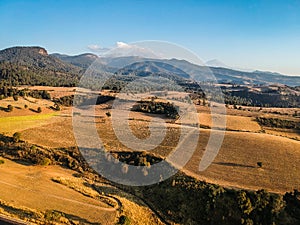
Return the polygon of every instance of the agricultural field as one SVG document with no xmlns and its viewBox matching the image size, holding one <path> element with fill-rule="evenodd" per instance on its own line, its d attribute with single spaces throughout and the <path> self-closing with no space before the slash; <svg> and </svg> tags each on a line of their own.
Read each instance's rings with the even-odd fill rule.
<svg viewBox="0 0 300 225">
<path fill-rule="evenodd" d="M 1 201 L 8 203 L 12 206 L 21 206 L 27 209 L 31 209 L 36 213 L 41 213 L 54 210 L 62 213 L 66 215 L 66 218 L 60 218 L 61 222 L 67 219 L 80 221 L 104 223 L 112 223 L 115 219 L 117 213 L 117 209 L 106 204 L 106 203 L 91 197 L 90 198 L 83 195 L 79 192 L 55 182 L 51 179 L 58 177 L 62 177 L 65 179 L 73 179 L 72 171 L 55 166 L 49 167 L 40 167 L 29 165 L 24 165 L 8 160 L 3 160 L 6 162 L 0 166 L 1 177 L 0 194 Z M 101 217 L 98 216 L 100 213 Z"/>
<path fill-rule="evenodd" d="M 300 154 L 297 150 L 300 146 L 298 139 L 300 134 L 290 129 L 283 131 L 277 128 L 265 127 L 260 126 L 256 119 L 257 116 L 270 117 L 274 116 L 269 112 L 273 109 L 263 109 L 261 113 L 258 108 L 250 108 L 246 110 L 228 109 L 229 113 L 226 117 L 226 130 L 224 141 L 217 157 L 213 163 L 205 172 L 198 172 L 198 165 L 208 140 L 211 124 L 211 117 L 209 107 L 198 106 L 197 108 L 200 125 L 200 136 L 198 146 L 193 157 L 184 169 L 195 176 L 210 181 L 227 186 L 238 187 L 248 189 L 258 189 L 262 188 L 276 192 L 283 192 L 299 188 L 299 184 L 295 181 L 295 177 L 299 177 L 299 161 Z M 30 112 L 25 109 L 20 109 L 16 112 L 4 112 L 6 117 L 0 118 L 1 128 L 11 135 L 12 133 L 17 131 L 21 132 L 22 138 L 27 141 L 34 144 L 54 148 L 75 146 L 76 142 L 73 134 L 72 121 L 72 109 L 66 106 L 62 111 L 54 112 L 46 108 L 41 114 Z M 105 148 L 115 150 L 126 150 L 126 146 L 122 145 L 117 139 L 111 126 L 111 118 L 106 115 L 112 102 L 107 103 L 96 106 L 96 123 L 99 135 L 103 141 Z M 148 128 L 150 122 L 154 115 L 138 112 L 131 112 L 129 115 L 129 123 L 132 130 L 135 135 L 142 139 L 149 137 L 150 134 Z M 174 123 L 167 123 L 168 131 L 168 135 L 161 144 L 154 152 L 164 157 L 177 145 L 173 142 L 179 134 L 180 124 Z M 49 87 L 47 90 L 52 90 L 53 96 L 57 96 L 61 93 L 66 93 L 71 94 L 70 89 L 66 89 Z M 292 113 L 295 109 L 287 109 L 280 115 L 274 113 L 275 117 L 289 118 L 288 112 Z M 40 104 L 45 106 L 53 104 L 44 100 L 39 100 L 35 104 Z M 22 112 L 31 114 L 24 116 L 16 116 Z M 263 162 L 262 168 L 258 168 L 257 162 Z M 8 100 L 3 105 L 13 101 Z M 19 106 L 25 102 L 18 102 Z M 277 160 L 279 156 L 282 160 Z M 244 179 L 246 175 L 249 179 Z M 155 115 L 157 118 L 162 116 Z M 7 116 L 11 114 L 15 116 Z"/>
<path fill-rule="evenodd" d="M 272 193 L 284 194 L 295 189 L 300 189 L 300 151 L 300 135 L 297 130 L 261 125 L 256 118 L 268 118 L 277 121 L 292 121 L 297 123 L 298 118 L 292 116 L 296 109 L 274 109 L 251 107 L 243 107 L 243 109 L 235 109 L 231 106 L 227 107 L 225 138 L 217 156 L 210 166 L 204 171 L 199 171 L 198 167 L 208 142 L 212 124 L 209 106 L 196 106 L 196 116 L 199 120 L 200 134 L 197 147 L 191 159 L 181 170 L 187 175 L 199 180 L 219 185 L 226 188 L 237 190 L 241 189 L 254 191 L 264 189 Z M 16 210 L 24 211 L 28 210 L 41 218 L 45 215 L 52 216 L 54 209 L 61 214 L 55 215 L 62 221 L 80 221 L 86 223 L 115 224 L 121 214 L 130 218 L 133 224 L 163 224 L 154 210 L 155 206 L 151 209 L 137 198 L 129 193 L 118 190 L 108 182 L 99 182 L 97 190 L 102 189 L 106 191 L 97 192 L 94 188 L 88 188 L 83 184 L 92 180 L 73 177 L 74 171 L 54 165 L 40 166 L 15 162 L 4 158 L 5 163 L 0 166 L 0 170 L 4 178 L 1 183 L 1 205 L 5 209 L 8 205 Z M 20 133 L 21 140 L 33 145 L 53 149 L 70 148 L 76 146 L 72 122 L 72 107 L 62 106 L 58 112 L 50 108 L 54 104 L 51 100 L 39 99 L 27 97 L 14 101 L 11 97 L 0 101 L 1 112 L 0 127 L 2 135 L 12 136 L 16 132 Z M 165 121 L 166 135 L 160 144 L 150 152 L 156 156 L 164 158 L 177 146 L 181 130 L 181 126 L 192 127 L 192 122 L 181 125 L 180 121 L 169 118 L 163 115 L 131 111 L 126 119 L 133 134 L 140 139 L 147 139 L 151 134 L 149 127 L 154 118 Z M 106 150 L 117 152 L 131 152 L 132 150 L 120 142 L 116 136 L 112 123 L 114 112 L 111 108 L 114 101 L 109 101 L 95 106 L 95 120 L 96 128 Z M 36 87 L 40 90 L 48 90 L 53 98 L 74 95 L 74 90 L 70 88 Z M 105 198 L 112 198 L 115 203 L 114 207 L 107 205 Z M 11 113 L 5 110 L 9 104 L 15 106 Z M 4 211 L 8 216 L 15 216 L 14 212 Z M 154 131 L 160 128 L 160 124 L 153 124 Z M 7 192 L 8 188 L 13 189 L 15 194 L 11 195 Z M 88 115 L 87 122 L 91 122 L 90 117 L 94 115 Z M 37 107 L 41 107 L 41 112 L 36 112 Z M 75 210 L 82 207 L 86 210 Z M 27 189 L 20 189 L 25 185 Z M 64 210 L 69 203 L 68 210 Z M 106 91 L 103 95 L 110 94 Z M 51 203 L 47 203 L 50 197 Z M 122 210 L 118 209 L 122 204 Z"/>
</svg>

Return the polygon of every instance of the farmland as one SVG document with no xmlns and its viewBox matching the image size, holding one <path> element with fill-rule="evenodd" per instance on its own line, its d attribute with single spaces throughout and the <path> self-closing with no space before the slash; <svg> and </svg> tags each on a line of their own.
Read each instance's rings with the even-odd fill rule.
<svg viewBox="0 0 300 225">
<path fill-rule="evenodd" d="M 217 156 L 209 167 L 204 171 L 199 171 L 198 167 L 208 142 L 212 126 L 211 109 L 207 106 L 196 106 L 197 116 L 200 122 L 200 134 L 196 149 L 191 158 L 181 171 L 197 180 L 207 182 L 231 189 L 237 190 L 241 189 L 255 191 L 264 189 L 272 193 L 284 194 L 295 189 L 300 189 L 299 179 L 300 150 L 299 134 L 298 130 L 263 126 L 257 122 L 257 117 L 277 118 L 284 120 L 298 121 L 292 116 L 295 109 L 286 109 L 278 114 L 275 108 L 269 108 L 245 107 L 241 109 L 227 108 L 226 125 L 224 140 Z M 158 224 L 162 222 L 158 217 L 158 206 L 153 203 L 152 210 L 135 196 L 139 196 L 144 202 L 148 197 L 131 191 L 121 192 L 108 182 L 100 179 L 98 189 L 84 187 L 84 179 L 74 177 L 74 171 L 54 165 L 41 166 L 20 164 L 4 158 L 5 163 L 0 168 L 5 176 L 2 181 L 1 186 L 3 195 L 1 197 L 4 209 L 9 205 L 16 210 L 33 212 L 37 221 L 43 221 L 46 214 L 54 209 L 61 213 L 58 217 L 63 221 L 82 221 L 88 224 L 93 222 L 107 224 L 113 224 L 121 214 L 128 216 L 136 224 Z M 60 111 L 56 111 L 50 108 L 54 105 L 50 100 L 21 98 L 17 101 L 9 98 L 0 101 L 0 106 L 5 109 L 9 103 L 15 107 L 10 113 L 2 109 L 0 121 L 2 134 L 10 136 L 15 132 L 20 132 L 21 140 L 43 149 L 52 149 L 71 148 L 76 146 L 72 122 L 72 107 L 62 106 Z M 162 115 L 131 111 L 127 119 L 130 129 L 137 138 L 144 139 L 150 137 L 149 126 L 154 117 L 165 121 L 166 135 L 161 143 L 150 152 L 164 159 L 176 146 L 181 132 L 181 125 L 179 121 L 175 121 Z M 118 140 L 112 122 L 115 112 L 111 109 L 113 101 L 109 101 L 95 106 L 95 122 L 98 133 L 106 150 L 116 152 L 130 152 L 133 151 Z M 52 96 L 60 97 L 74 95 L 74 89 L 47 87 Z M 105 198 L 111 198 L 118 203 L 113 206 L 107 206 Z M 8 187 L 16 192 L 17 200 L 6 192 Z M 14 212 L 3 210 L 8 216 L 15 216 Z M 38 107 L 43 107 L 40 113 L 33 110 Z M 28 190 L 21 190 L 19 185 L 27 186 Z M 46 204 L 46 198 L 53 198 L 50 204 Z M 159 128 L 161 124 L 154 124 L 154 130 Z M 117 204 L 122 204 L 122 210 L 118 210 Z M 84 205 L 85 210 L 76 211 L 76 210 Z M 86 182 L 94 182 L 89 178 L 84 178 Z M 102 190 L 110 190 L 103 195 L 102 191 L 96 192 Z M 38 193 L 43 193 L 44 198 L 40 198 Z M 95 210 L 99 210 L 99 215 L 95 216 Z M 24 104 L 28 104 L 29 108 L 24 108 Z M 69 203 L 68 210 L 63 209 Z M 99 201 L 95 196 L 102 196 Z M 185 123 L 187 127 L 193 125 Z M 17 174 L 17 170 L 23 172 Z M 104 95 L 110 93 L 105 91 Z M 43 90 L 41 86 L 37 88 Z M 107 112 L 111 112 L 111 117 Z M 88 209 L 93 206 L 93 210 Z M 90 121 L 89 117 L 85 118 Z"/>
</svg>

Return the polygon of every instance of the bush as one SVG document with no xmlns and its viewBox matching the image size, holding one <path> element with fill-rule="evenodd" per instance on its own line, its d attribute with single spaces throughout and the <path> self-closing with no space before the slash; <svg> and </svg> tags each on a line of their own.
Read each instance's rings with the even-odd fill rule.
<svg viewBox="0 0 300 225">
<path fill-rule="evenodd" d="M 56 103 L 54 107 L 56 111 L 60 111 L 61 109 L 59 105 L 57 104 Z"/>
<path fill-rule="evenodd" d="M 130 225 L 131 224 L 130 220 L 127 216 L 123 215 L 121 217 L 120 215 L 119 222 L 116 224 L 121 225 Z"/>
<path fill-rule="evenodd" d="M 49 158 L 46 157 L 42 159 L 39 163 L 39 165 L 46 166 L 50 165 L 52 162 Z"/>
<path fill-rule="evenodd" d="M 14 101 L 18 101 L 18 95 L 13 95 L 13 97 Z"/>
<path fill-rule="evenodd" d="M 4 164 L 4 160 L 0 159 L 0 165 L 3 164 Z"/>
<path fill-rule="evenodd" d="M 65 216 L 64 215 L 62 212 L 60 212 L 53 210 L 47 210 L 44 215 L 44 218 L 49 221 L 60 221 L 61 217 Z"/>
<path fill-rule="evenodd" d="M 12 105 L 8 105 L 7 108 L 8 113 L 9 112 L 13 111 L 13 107 L 14 108 Z"/>
<path fill-rule="evenodd" d="M 19 132 L 15 132 L 13 135 L 13 138 L 14 142 L 19 142 L 21 137 L 21 134 Z"/>
</svg>

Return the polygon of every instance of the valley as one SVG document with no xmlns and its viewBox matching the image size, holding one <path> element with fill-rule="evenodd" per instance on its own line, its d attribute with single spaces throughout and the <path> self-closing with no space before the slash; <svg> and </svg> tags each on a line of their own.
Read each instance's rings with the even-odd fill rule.
<svg viewBox="0 0 300 225">
<path fill-rule="evenodd" d="M 86 54 L 75 57 L 52 55 L 37 47 L 6 50 L 0 54 L 0 150 L 0 214 L 35 224 L 195 224 L 203 223 L 216 224 L 241 224 L 242 218 L 264 224 L 297 224 L 300 220 L 296 213 L 300 211 L 299 202 L 300 176 L 299 87 L 285 85 L 291 82 L 298 85 L 299 78 L 285 77 L 283 84 L 259 83 L 264 75 L 250 84 L 245 76 L 254 75 L 242 72 L 238 82 L 231 78 L 220 84 L 202 81 L 199 85 L 188 77 L 200 71 L 201 67 L 177 59 L 155 61 L 129 57 L 100 59 L 102 68 L 112 77 L 98 90 L 101 77 L 97 71 L 96 81 L 87 79 L 86 86 L 76 87 L 81 77 L 97 56 Z M 80 150 L 80 144 L 74 133 L 74 118 L 85 124 L 84 129 L 94 126 L 106 153 L 111 153 L 112 171 L 119 168 L 112 161 L 120 161 L 143 169 L 144 176 L 150 176 L 155 164 L 165 159 L 180 145 L 181 135 L 189 130 L 196 130 L 199 134 L 194 153 L 186 164 L 170 177 L 163 179 L 158 184 L 136 187 L 113 182 L 93 169 Z M 123 124 L 127 124 L 135 139 L 129 144 L 138 146 L 153 135 L 165 129 L 165 135 L 158 144 L 151 142 L 152 151 L 143 148 L 133 149 L 124 144 L 117 135 L 117 129 L 124 130 Z M 204 155 L 212 133 L 221 137 L 224 133 L 224 139 L 216 157 L 206 170 L 199 172 L 199 164 Z M 128 84 L 148 75 L 154 79 L 145 80 L 147 88 L 138 83 L 129 90 L 122 92 Z M 224 115 L 219 112 L 212 114 L 221 104 L 225 108 L 226 128 L 219 122 Z M 221 96 L 205 90 L 221 87 L 225 102 L 220 102 Z M 193 108 L 188 117 L 180 111 L 187 105 Z M 236 72 L 213 68 L 224 76 L 230 72 L 237 77 Z M 118 174 L 131 173 L 124 166 Z M 51 71 L 44 84 L 41 77 Z M 168 161 L 171 169 L 176 168 L 175 162 Z M 180 83 L 185 91 L 173 88 Z M 217 125 L 213 126 L 213 117 L 217 120 Z M 85 142 L 96 140 L 92 137 Z M 158 83 L 157 79 L 163 81 L 171 81 Z M 264 218 L 261 212 L 269 216 Z M 244 208 L 249 207 L 250 213 Z"/>
</svg>

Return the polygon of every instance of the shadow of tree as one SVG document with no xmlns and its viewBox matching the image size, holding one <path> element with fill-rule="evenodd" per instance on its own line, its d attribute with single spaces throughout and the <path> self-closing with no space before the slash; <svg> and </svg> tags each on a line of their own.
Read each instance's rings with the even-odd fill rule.
<svg viewBox="0 0 300 225">
<path fill-rule="evenodd" d="M 81 224 L 99 225 L 100 223 L 95 222 L 91 222 L 86 219 L 83 218 L 72 214 L 68 214 L 61 211 L 53 210 L 51 213 L 59 215 L 63 215 L 65 217 L 70 220 L 78 221 Z M 50 220 L 49 220 L 49 222 L 54 222 Z"/>
<path fill-rule="evenodd" d="M 0 106 L 0 110 L 2 111 L 9 112 L 8 108 L 7 108 Z"/>
<path fill-rule="evenodd" d="M 250 168 L 256 168 L 255 166 L 242 164 L 235 163 L 229 162 L 214 162 L 216 163 L 212 163 L 215 164 L 225 166 L 237 167 Z"/>
</svg>

